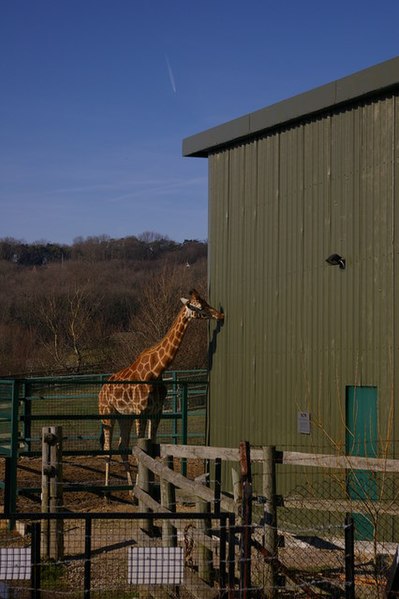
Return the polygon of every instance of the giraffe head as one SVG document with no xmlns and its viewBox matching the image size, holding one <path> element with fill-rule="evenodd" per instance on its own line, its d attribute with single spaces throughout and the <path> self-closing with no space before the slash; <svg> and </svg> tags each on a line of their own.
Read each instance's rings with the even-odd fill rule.
<svg viewBox="0 0 399 599">
<path fill-rule="evenodd" d="M 186 308 L 187 316 L 191 319 L 207 319 L 224 320 L 224 314 L 209 305 L 198 293 L 195 289 L 190 291 L 190 299 L 181 298 L 182 303 L 184 304 Z"/>
</svg>

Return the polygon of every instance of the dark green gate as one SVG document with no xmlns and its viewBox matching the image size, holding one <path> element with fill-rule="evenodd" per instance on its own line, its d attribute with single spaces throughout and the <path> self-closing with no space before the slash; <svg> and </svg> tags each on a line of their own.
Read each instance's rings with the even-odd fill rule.
<svg viewBox="0 0 399 599">
<path fill-rule="evenodd" d="M 21 444 L 19 426 L 19 382 L 15 380 L 0 380 L 0 457 L 5 457 L 5 480 L 0 482 L 1 487 L 4 489 L 4 511 L 7 515 L 12 512 L 14 508 L 16 499 L 17 489 L 16 473 L 18 454 Z"/>
</svg>

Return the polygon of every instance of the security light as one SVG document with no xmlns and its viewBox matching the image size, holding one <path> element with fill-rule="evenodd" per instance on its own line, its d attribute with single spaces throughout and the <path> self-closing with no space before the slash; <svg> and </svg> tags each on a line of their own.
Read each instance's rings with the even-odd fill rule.
<svg viewBox="0 0 399 599">
<path fill-rule="evenodd" d="M 340 269 L 345 269 L 346 265 L 346 262 L 344 258 L 343 258 L 338 254 L 331 254 L 326 260 L 327 263 L 334 266 L 339 266 Z"/>
</svg>

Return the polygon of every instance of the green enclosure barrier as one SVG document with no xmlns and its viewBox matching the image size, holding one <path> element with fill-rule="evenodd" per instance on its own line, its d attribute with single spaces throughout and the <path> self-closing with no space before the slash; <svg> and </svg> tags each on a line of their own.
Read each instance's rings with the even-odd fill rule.
<svg viewBox="0 0 399 599">
<path fill-rule="evenodd" d="M 100 374 L 87 376 L 46 377 L 11 380 L 0 380 L 0 456 L 6 457 L 6 483 L 2 484 L 6 494 L 7 510 L 11 513 L 15 510 L 17 490 L 16 485 L 17 456 L 36 457 L 41 455 L 42 447 L 41 433 L 44 426 L 61 426 L 63 431 L 63 455 L 101 455 L 106 453 L 100 448 L 101 418 L 98 413 L 98 393 L 110 375 Z M 203 444 L 205 440 L 206 402 L 207 392 L 207 370 L 196 370 L 194 371 L 171 371 L 164 373 L 164 381 L 168 389 L 168 395 L 165 401 L 161 423 L 158 430 L 157 441 L 161 443 L 178 443 L 187 444 L 191 440 L 196 444 Z M 119 434 L 118 425 L 115 424 L 112 454 L 118 454 L 117 445 Z M 135 430 L 132 426 L 131 446 L 135 439 Z M 126 381 L 122 384 L 130 384 Z"/>
<path fill-rule="evenodd" d="M 25 445 L 21 455 L 34 456 L 41 452 L 41 430 L 43 426 L 59 425 L 63 427 L 63 450 L 65 455 L 101 454 L 100 444 L 101 426 L 101 417 L 98 413 L 98 395 L 102 385 L 107 379 L 109 375 L 93 375 L 93 376 L 29 379 L 25 380 L 21 407 L 22 433 Z M 164 405 L 162 418 L 157 437 L 159 442 L 186 444 L 190 438 L 200 444 L 204 443 L 207 387 L 207 370 L 197 370 L 195 371 L 173 371 L 164 373 L 164 382 L 169 390 Z M 114 434 L 114 448 L 119 435 L 118 426 L 116 423 Z M 132 426 L 131 439 L 135 439 L 135 430 Z M 128 380 L 120 384 L 131 384 Z M 132 420 L 133 415 L 124 417 Z"/>
<path fill-rule="evenodd" d="M 6 380 L 4 381 L 0 381 L 0 455 L 10 457 L 12 450 L 13 413 L 14 382 Z"/>
</svg>

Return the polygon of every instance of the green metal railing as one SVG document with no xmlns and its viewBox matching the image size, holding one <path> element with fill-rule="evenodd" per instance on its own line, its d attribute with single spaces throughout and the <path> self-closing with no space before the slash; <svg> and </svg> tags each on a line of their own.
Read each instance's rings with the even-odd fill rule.
<svg viewBox="0 0 399 599">
<path fill-rule="evenodd" d="M 0 456 L 5 457 L 5 464 L 4 481 L 0 481 L 0 488 L 4 488 L 4 512 L 8 515 L 15 508 L 17 492 L 17 467 L 18 451 L 20 446 L 19 429 L 18 409 L 19 405 L 19 386 L 15 380 L 0 380 Z"/>
<path fill-rule="evenodd" d="M 6 479 L 0 484 L 5 490 L 5 511 L 15 512 L 17 494 L 27 490 L 22 488 L 17 488 L 17 461 L 19 456 L 30 457 L 37 457 L 41 455 L 41 435 L 42 427 L 57 424 L 63 428 L 63 456 L 77 456 L 120 455 L 122 451 L 115 449 L 107 452 L 100 448 L 101 422 L 102 417 L 98 413 L 98 393 L 110 375 L 101 374 L 88 376 L 45 377 L 10 380 L 0 380 L 0 455 L 6 458 Z M 163 382 L 167 385 L 168 391 L 156 441 L 163 442 L 187 444 L 194 438 L 196 444 L 202 444 L 205 440 L 206 398 L 207 392 L 207 370 L 196 370 L 192 371 L 170 371 L 165 373 Z M 111 415 L 113 419 L 129 418 L 137 420 L 138 416 Z M 121 384 L 141 383 L 137 381 L 122 381 Z M 130 441 L 134 443 L 135 435 L 133 429 Z"/>
</svg>

